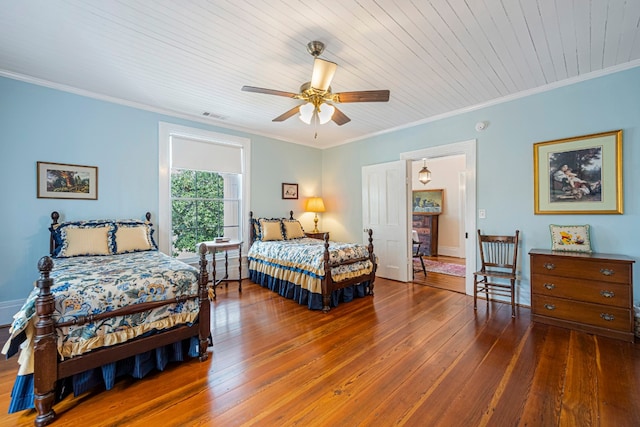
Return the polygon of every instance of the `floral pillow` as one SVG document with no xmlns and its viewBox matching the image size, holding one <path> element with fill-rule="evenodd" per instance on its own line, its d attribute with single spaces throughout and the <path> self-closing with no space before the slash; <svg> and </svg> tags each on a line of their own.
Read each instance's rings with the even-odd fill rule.
<svg viewBox="0 0 640 427">
<path fill-rule="evenodd" d="M 586 252 L 592 252 L 590 238 L 590 225 L 554 225 L 550 225 L 552 245 L 552 250 L 563 251 Z"/>
<path fill-rule="evenodd" d="M 251 221 L 254 229 L 254 233 L 255 239 L 253 240 L 261 240 L 262 237 L 261 234 L 260 219 L 253 218 Z"/>
</svg>

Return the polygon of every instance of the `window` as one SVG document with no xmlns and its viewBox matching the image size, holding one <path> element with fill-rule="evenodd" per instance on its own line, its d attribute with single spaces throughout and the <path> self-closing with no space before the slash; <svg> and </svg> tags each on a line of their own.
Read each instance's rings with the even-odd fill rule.
<svg viewBox="0 0 640 427">
<path fill-rule="evenodd" d="M 240 229 L 240 197 L 239 190 L 241 182 L 241 174 L 222 174 L 215 172 L 171 168 L 171 216 L 172 220 L 171 251 L 172 256 L 183 259 L 196 256 L 196 243 L 204 241 L 210 241 L 219 236 L 224 236 L 239 241 Z"/>
<path fill-rule="evenodd" d="M 197 260 L 197 243 L 223 236 L 242 241 L 244 232 L 246 228 L 244 218 L 248 218 L 248 162 L 250 143 L 247 139 L 168 124 L 160 123 L 160 202 L 158 243 L 161 250 L 173 256 L 189 262 Z"/>
</svg>

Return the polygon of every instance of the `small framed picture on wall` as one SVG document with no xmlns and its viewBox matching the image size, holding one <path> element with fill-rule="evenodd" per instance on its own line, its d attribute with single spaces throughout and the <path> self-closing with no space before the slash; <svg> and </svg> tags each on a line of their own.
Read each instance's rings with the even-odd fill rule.
<svg viewBox="0 0 640 427">
<path fill-rule="evenodd" d="M 282 183 L 282 199 L 298 199 L 298 184 L 288 183 Z"/>
</svg>

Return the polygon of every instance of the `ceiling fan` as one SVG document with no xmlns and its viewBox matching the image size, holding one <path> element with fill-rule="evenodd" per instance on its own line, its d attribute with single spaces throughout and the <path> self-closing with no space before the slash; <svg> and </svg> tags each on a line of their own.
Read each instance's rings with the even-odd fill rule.
<svg viewBox="0 0 640 427">
<path fill-rule="evenodd" d="M 322 125 L 332 119 L 338 125 L 343 125 L 349 122 L 350 118 L 332 104 L 337 103 L 370 102 L 388 102 L 390 90 L 378 90 L 332 93 L 330 84 L 337 68 L 336 63 L 317 58 L 324 51 L 325 45 L 319 41 L 312 41 L 307 44 L 307 51 L 315 58 L 311 80 L 301 85 L 299 93 L 289 92 L 250 86 L 242 86 L 243 91 L 281 96 L 303 100 L 304 104 L 296 106 L 271 121 L 281 122 L 299 113 L 301 120 L 308 124 L 314 119 Z"/>
</svg>

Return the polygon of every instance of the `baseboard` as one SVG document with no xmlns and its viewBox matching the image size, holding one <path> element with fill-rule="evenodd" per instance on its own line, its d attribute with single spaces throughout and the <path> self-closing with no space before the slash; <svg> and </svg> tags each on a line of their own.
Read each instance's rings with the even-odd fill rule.
<svg viewBox="0 0 640 427">
<path fill-rule="evenodd" d="M 452 257 L 461 258 L 460 253 L 461 252 L 459 247 L 450 247 L 439 245 L 438 248 L 438 255 L 443 256 L 448 256 Z"/>
<path fill-rule="evenodd" d="M 0 327 L 5 325 L 9 325 L 13 322 L 13 318 L 14 314 L 18 312 L 26 300 L 22 299 L 20 300 L 16 300 L 0 302 Z"/>
</svg>

